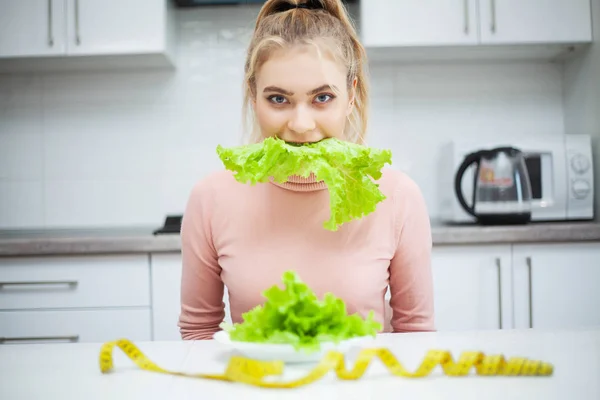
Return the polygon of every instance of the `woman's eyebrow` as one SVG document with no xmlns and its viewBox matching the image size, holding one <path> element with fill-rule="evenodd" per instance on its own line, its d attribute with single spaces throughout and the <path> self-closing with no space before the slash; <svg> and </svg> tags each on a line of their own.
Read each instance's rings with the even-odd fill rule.
<svg viewBox="0 0 600 400">
<path fill-rule="evenodd" d="M 263 93 L 269 92 L 273 92 L 282 94 L 290 96 L 294 96 L 294 93 L 278 87 L 276 86 L 268 86 L 263 89 Z M 337 87 L 326 84 L 318 87 L 308 92 L 307 95 L 312 95 L 327 90 L 334 91 L 338 91 Z"/>
<path fill-rule="evenodd" d="M 326 85 L 319 86 L 319 87 L 314 89 L 307 93 L 307 95 L 311 95 L 316 94 L 323 91 L 334 91 L 334 92 L 338 90 L 336 86 L 335 85 L 331 85 L 325 84 Z"/>
<path fill-rule="evenodd" d="M 281 88 L 274 86 L 269 86 L 264 88 L 263 93 L 270 92 L 274 92 L 290 96 L 291 96 L 295 93 L 287 91 Z"/>
</svg>

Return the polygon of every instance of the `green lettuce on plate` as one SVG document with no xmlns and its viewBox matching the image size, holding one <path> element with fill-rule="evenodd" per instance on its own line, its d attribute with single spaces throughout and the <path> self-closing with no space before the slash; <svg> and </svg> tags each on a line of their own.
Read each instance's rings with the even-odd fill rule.
<svg viewBox="0 0 600 400">
<path fill-rule="evenodd" d="M 329 292 L 320 301 L 315 294 L 299 277 L 294 271 L 287 271 L 283 275 L 284 290 L 275 285 L 263 292 L 266 302 L 243 314 L 243 322 L 234 324 L 222 323 L 221 328 L 229 333 L 230 339 L 234 341 L 275 344 L 291 344 L 298 350 L 310 352 L 319 350 L 321 342 L 338 342 L 355 337 L 374 336 L 381 328 L 381 324 L 373 319 L 374 315 L 372 310 L 364 320 L 357 314 L 348 315 L 343 301 Z"/>
<path fill-rule="evenodd" d="M 313 173 L 316 179 L 325 183 L 329 191 L 330 199 L 330 219 L 324 222 L 324 228 L 335 232 L 341 224 L 363 217 L 374 211 L 377 204 L 385 199 L 376 182 L 381 176 L 381 170 L 386 163 L 391 164 L 391 150 L 381 150 L 333 138 L 329 138 L 313 143 L 298 145 L 290 144 L 278 138 L 270 137 L 256 144 L 225 148 L 219 145 L 216 151 L 226 169 L 233 171 L 237 182 L 254 184 L 271 180 L 281 183 L 287 181 L 290 176 L 308 177 Z"/>
</svg>

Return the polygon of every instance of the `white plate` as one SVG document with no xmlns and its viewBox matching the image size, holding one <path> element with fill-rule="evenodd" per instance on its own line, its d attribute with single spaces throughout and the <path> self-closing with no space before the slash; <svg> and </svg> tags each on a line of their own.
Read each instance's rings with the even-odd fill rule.
<svg viewBox="0 0 600 400">
<path fill-rule="evenodd" d="M 231 340 L 228 333 L 224 331 L 219 331 L 213 336 L 216 341 L 223 344 L 249 358 L 265 361 L 281 361 L 289 363 L 315 362 L 321 360 L 329 350 L 335 350 L 345 354 L 354 347 L 360 347 L 361 344 L 373 339 L 371 337 L 358 337 L 342 341 L 338 344 L 331 342 L 325 342 L 321 344 L 320 350 L 309 353 L 294 349 L 293 345 L 281 344 L 269 344 L 255 343 L 235 341 Z"/>
</svg>

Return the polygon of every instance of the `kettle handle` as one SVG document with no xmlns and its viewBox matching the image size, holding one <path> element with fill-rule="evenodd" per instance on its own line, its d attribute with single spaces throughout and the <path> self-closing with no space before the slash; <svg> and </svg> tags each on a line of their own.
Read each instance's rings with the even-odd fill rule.
<svg viewBox="0 0 600 400">
<path fill-rule="evenodd" d="M 477 217 L 474 210 L 474 203 L 471 207 L 466 203 L 462 189 L 462 182 L 463 176 L 468 167 L 475 163 L 479 164 L 481 157 L 481 152 L 475 152 L 467 155 L 458 169 L 456 173 L 455 178 L 454 187 L 457 198 L 462 207 L 472 216 Z"/>
</svg>

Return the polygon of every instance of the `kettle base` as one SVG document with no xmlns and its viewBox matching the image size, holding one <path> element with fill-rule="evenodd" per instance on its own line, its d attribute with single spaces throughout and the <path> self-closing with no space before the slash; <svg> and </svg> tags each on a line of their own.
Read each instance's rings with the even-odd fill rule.
<svg viewBox="0 0 600 400">
<path fill-rule="evenodd" d="M 499 214 L 479 214 L 477 217 L 479 223 L 483 225 L 515 225 L 526 224 L 531 221 L 531 213 L 529 212 L 527 213 L 521 213 Z"/>
</svg>

